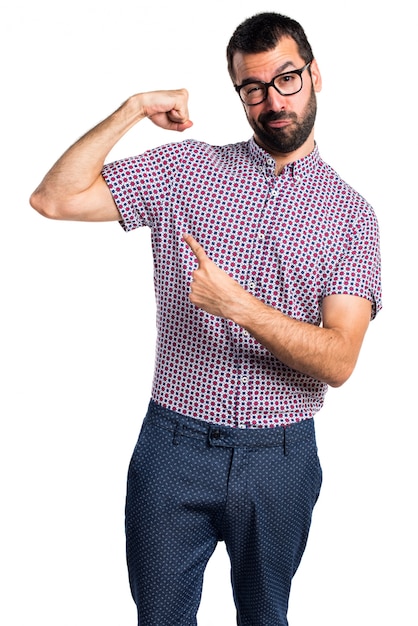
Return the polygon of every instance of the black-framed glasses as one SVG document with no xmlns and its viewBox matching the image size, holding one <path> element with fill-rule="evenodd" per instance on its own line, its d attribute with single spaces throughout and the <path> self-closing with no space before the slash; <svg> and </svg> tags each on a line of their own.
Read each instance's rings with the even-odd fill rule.
<svg viewBox="0 0 418 626">
<path fill-rule="evenodd" d="M 239 95 L 243 103 L 248 106 L 258 105 L 267 99 L 268 91 L 269 87 L 274 87 L 278 93 L 284 96 L 289 96 L 300 92 L 303 86 L 302 73 L 311 65 L 311 61 L 300 69 L 282 73 L 274 77 L 270 82 L 258 81 L 253 81 L 245 82 L 240 85 L 235 85 L 235 89 Z"/>
</svg>

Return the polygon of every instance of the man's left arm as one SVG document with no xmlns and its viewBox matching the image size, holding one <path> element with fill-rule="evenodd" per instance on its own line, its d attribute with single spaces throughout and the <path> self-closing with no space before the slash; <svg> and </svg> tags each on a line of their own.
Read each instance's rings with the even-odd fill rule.
<svg viewBox="0 0 418 626">
<path fill-rule="evenodd" d="M 335 387 L 342 385 L 349 377 L 354 369 L 371 316 L 371 302 L 364 298 L 350 295 L 330 295 L 324 299 L 322 309 L 323 323 L 321 327 L 294 319 L 267 305 L 248 292 L 225 272 L 209 259 L 202 247 L 191 235 L 185 234 L 184 239 L 196 257 L 199 264 L 193 275 L 189 300 L 198 307 L 214 315 L 232 320 L 245 329 L 277 358 L 291 368 L 313 377 Z"/>
</svg>

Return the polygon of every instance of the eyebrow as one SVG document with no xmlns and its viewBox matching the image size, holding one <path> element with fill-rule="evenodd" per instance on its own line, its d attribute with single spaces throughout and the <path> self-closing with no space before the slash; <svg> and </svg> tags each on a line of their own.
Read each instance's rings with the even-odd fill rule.
<svg viewBox="0 0 418 626">
<path fill-rule="evenodd" d="M 276 67 L 276 71 L 277 73 L 273 75 L 276 76 L 284 72 L 289 67 L 291 67 L 296 68 L 295 64 L 291 60 L 287 61 L 277 68 Z M 252 82 L 263 82 L 265 81 L 261 81 L 258 77 L 253 77 L 251 76 L 243 80 L 242 84 L 244 84 Z"/>
</svg>

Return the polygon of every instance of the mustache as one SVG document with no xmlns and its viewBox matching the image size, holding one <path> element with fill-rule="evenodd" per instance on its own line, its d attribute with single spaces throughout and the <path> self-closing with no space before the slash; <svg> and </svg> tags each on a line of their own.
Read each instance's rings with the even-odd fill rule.
<svg viewBox="0 0 418 626">
<path fill-rule="evenodd" d="M 294 120 L 298 119 L 296 113 L 283 111 L 277 112 L 273 111 L 269 111 L 260 115 L 258 119 L 261 124 L 268 123 L 272 121 Z"/>
</svg>

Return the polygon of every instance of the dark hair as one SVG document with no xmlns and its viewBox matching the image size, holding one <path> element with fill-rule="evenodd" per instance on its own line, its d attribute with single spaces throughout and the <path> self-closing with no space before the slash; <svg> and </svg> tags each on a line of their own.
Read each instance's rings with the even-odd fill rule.
<svg viewBox="0 0 418 626">
<path fill-rule="evenodd" d="M 237 51 L 244 53 L 255 53 L 264 52 L 275 48 L 279 40 L 283 37 L 289 37 L 293 38 L 298 47 L 299 54 L 306 63 L 311 62 L 313 58 L 313 53 L 302 26 L 296 21 L 286 16 L 271 12 L 266 12 L 257 14 L 247 19 L 238 26 L 234 32 L 228 44 L 226 52 L 227 56 L 228 70 L 231 77 L 234 81 L 233 60 L 234 55 Z"/>
</svg>

